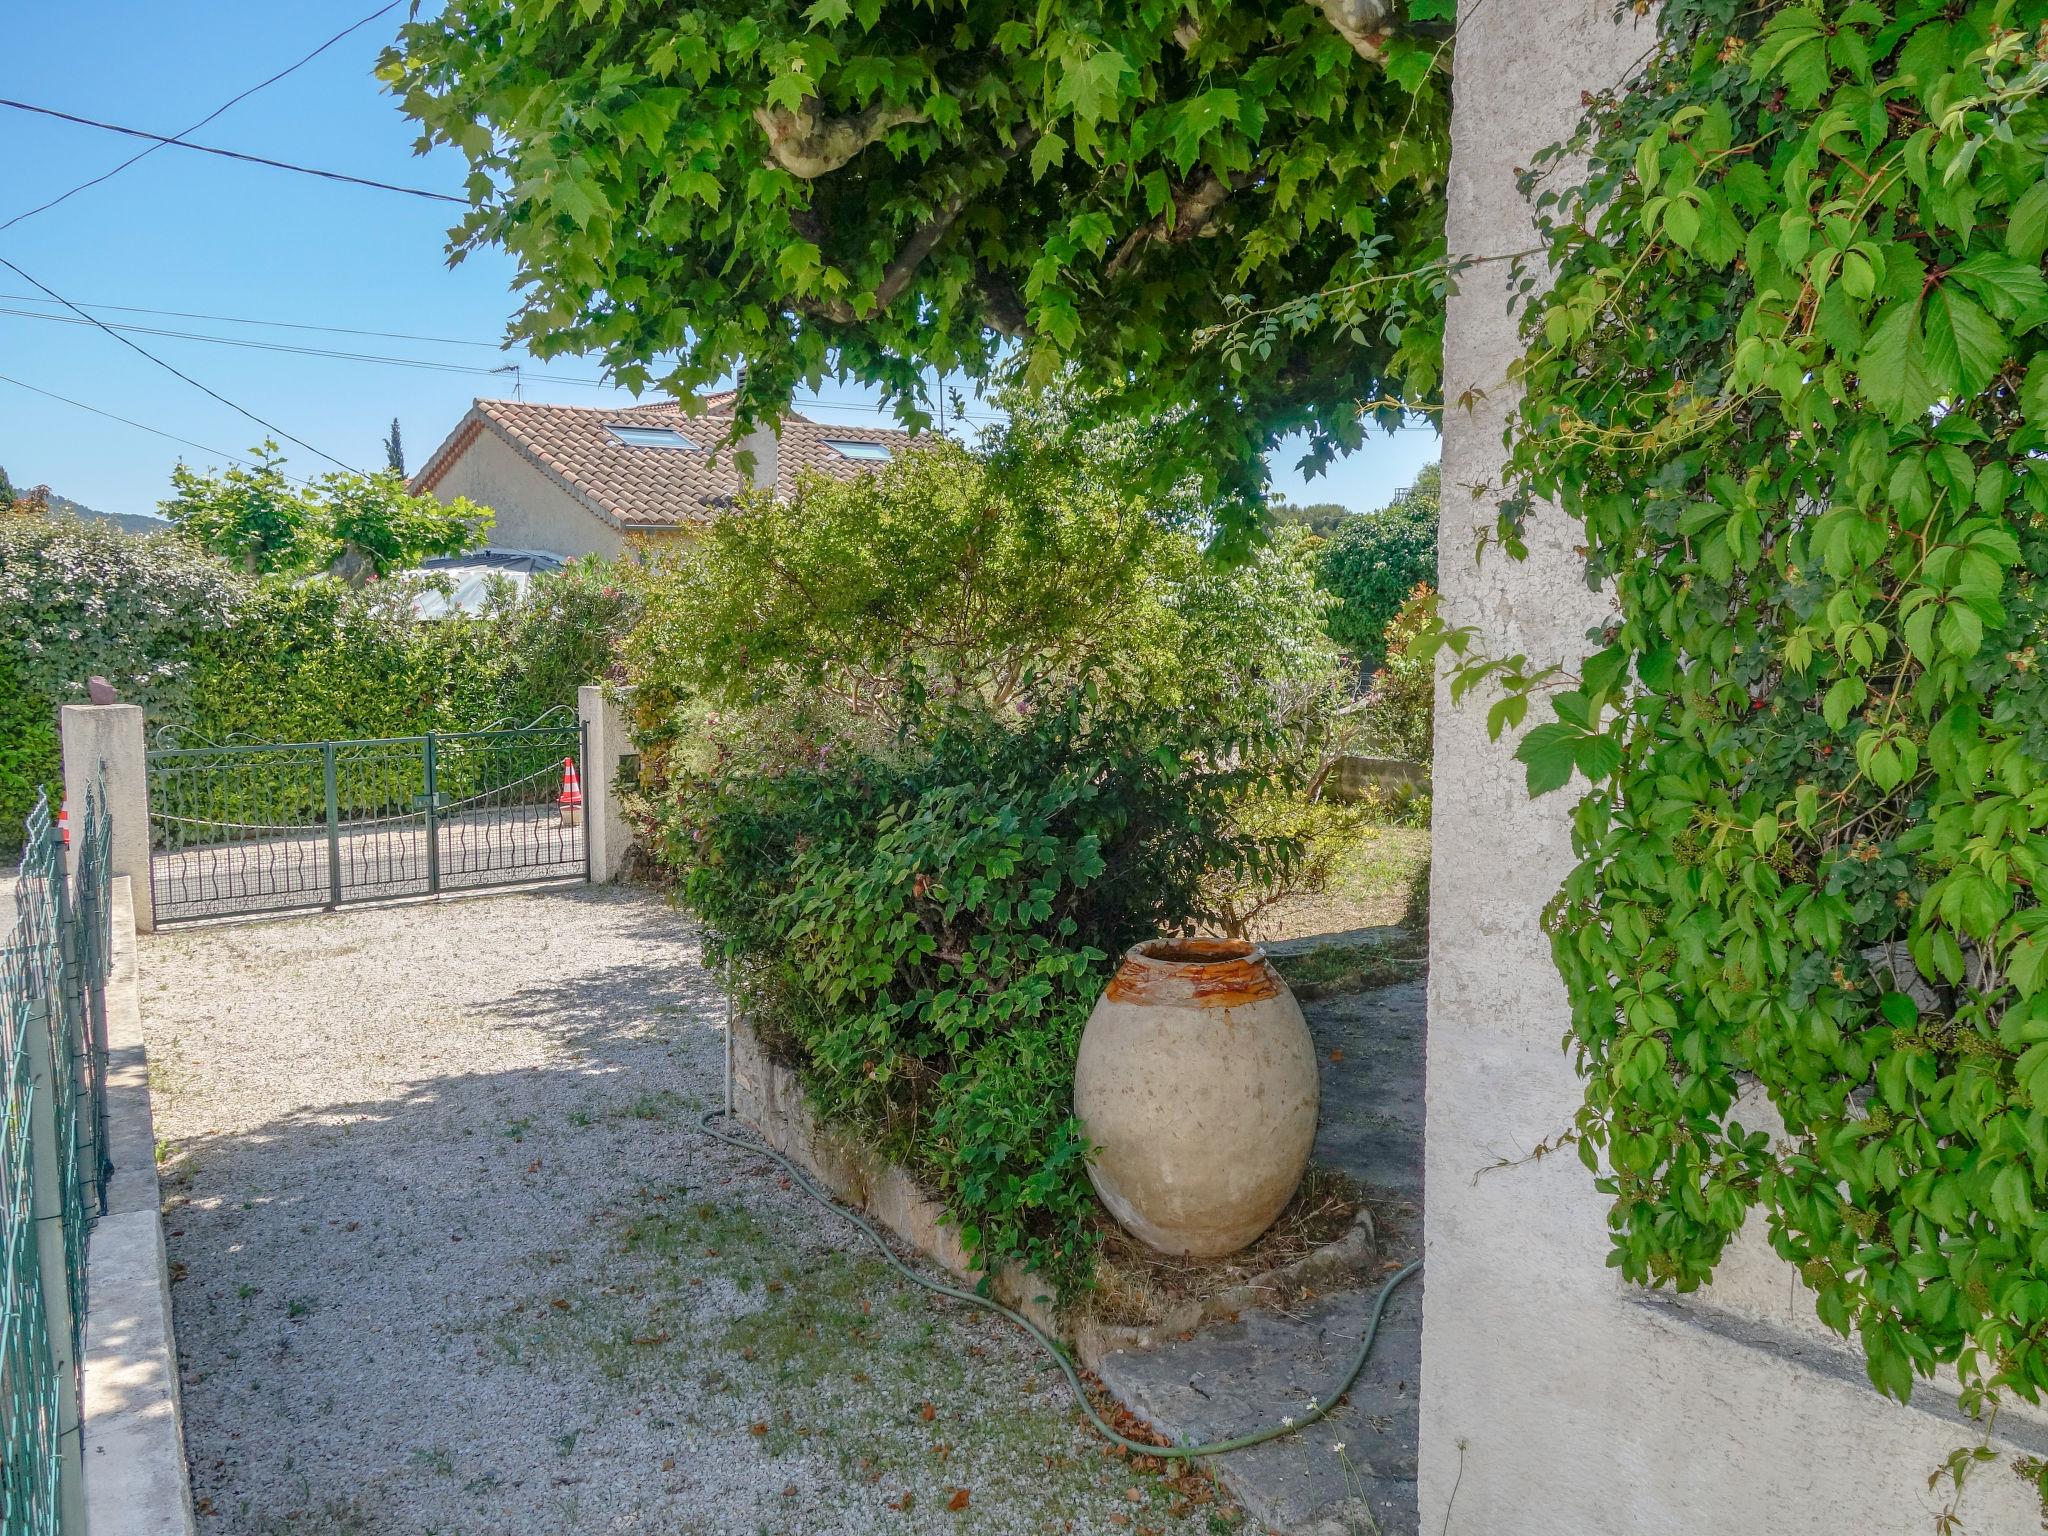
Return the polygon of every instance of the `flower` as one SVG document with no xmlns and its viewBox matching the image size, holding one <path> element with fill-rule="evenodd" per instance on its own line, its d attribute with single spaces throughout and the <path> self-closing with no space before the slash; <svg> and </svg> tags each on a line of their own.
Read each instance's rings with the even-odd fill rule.
<svg viewBox="0 0 2048 1536">
<path fill-rule="evenodd" d="M 1292 1428 L 1295 1422 L 1292 1416 L 1287 1416 L 1283 1418 L 1282 1423 L 1284 1428 Z"/>
<path fill-rule="evenodd" d="M 1345 1443 L 1340 1441 L 1334 1443 L 1332 1446 L 1333 1453 L 1341 1455 L 1345 1449 Z"/>
</svg>

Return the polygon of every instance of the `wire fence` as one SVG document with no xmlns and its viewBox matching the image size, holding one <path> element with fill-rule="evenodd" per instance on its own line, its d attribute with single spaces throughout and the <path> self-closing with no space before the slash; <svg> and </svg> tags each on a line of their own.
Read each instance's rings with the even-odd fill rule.
<svg viewBox="0 0 2048 1536">
<path fill-rule="evenodd" d="M 85 1320 L 87 1239 L 92 1222 L 103 1212 L 109 1174 L 106 1127 L 106 986 L 111 954 L 110 820 L 102 786 L 92 785 L 80 810 L 76 856 L 68 858 L 63 829 L 42 798 L 27 821 L 25 850 L 12 893 L 11 925 L 0 948 L 0 1536 L 82 1536 L 79 1448 L 80 1373 Z"/>
</svg>

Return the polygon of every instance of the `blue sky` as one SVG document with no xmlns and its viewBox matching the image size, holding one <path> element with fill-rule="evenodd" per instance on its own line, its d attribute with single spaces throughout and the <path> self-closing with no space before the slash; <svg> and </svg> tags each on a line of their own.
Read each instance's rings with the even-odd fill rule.
<svg viewBox="0 0 2048 1536">
<path fill-rule="evenodd" d="M 216 391 L 352 467 L 377 468 L 390 419 L 400 419 L 411 464 L 421 463 L 477 395 L 511 395 L 511 377 L 486 370 L 517 361 L 526 398 L 589 405 L 627 398 L 590 384 L 600 372 L 594 360 L 537 361 L 495 349 L 511 307 L 511 261 L 493 252 L 447 267 L 444 236 L 454 207 L 165 147 L 118 176 L 0 233 L 0 254 L 70 300 L 110 323 L 234 338 L 251 348 L 132 331 L 133 340 Z M 187 446 L 0 381 L 0 464 L 18 484 L 42 484 L 103 511 L 153 511 L 177 459 L 209 464 L 262 438 L 264 430 L 90 327 L 47 318 L 69 313 L 0 267 L 0 374 L 204 446 Z M 240 0 L 178 5 L 151 3 L 10 6 L 0 28 L 0 96 L 128 126 L 175 134 L 374 8 L 375 0 L 322 0 L 289 6 Z M 196 141 L 410 186 L 458 192 L 463 164 L 451 151 L 415 157 L 412 127 L 372 78 L 373 60 L 404 12 L 395 10 L 192 135 Z M 137 140 L 0 108 L 0 223 L 113 166 L 144 146 Z M 1292 469 L 1299 445 L 1274 453 L 1275 485 L 1293 498 L 1376 508 L 1438 455 L 1434 432 L 1424 428 L 1376 440 L 1311 483 Z M 828 385 L 808 414 L 848 423 L 877 420 L 871 393 Z M 429 342 L 238 323 L 268 320 L 445 338 Z M 293 346 L 403 358 L 430 368 L 309 355 Z M 291 470 L 308 475 L 332 466 L 288 444 Z"/>
</svg>

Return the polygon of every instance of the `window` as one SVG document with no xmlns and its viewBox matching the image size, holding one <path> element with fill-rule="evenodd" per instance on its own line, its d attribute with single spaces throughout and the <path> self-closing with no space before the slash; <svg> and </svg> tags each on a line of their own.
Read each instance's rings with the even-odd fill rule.
<svg viewBox="0 0 2048 1536">
<path fill-rule="evenodd" d="M 825 439 L 826 445 L 844 457 L 855 459 L 885 461 L 892 458 L 892 449 L 886 444 L 862 441 Z"/>
<path fill-rule="evenodd" d="M 614 438 L 628 446 L 697 452 L 699 446 L 679 432 L 670 428 L 613 425 L 606 428 Z"/>
</svg>

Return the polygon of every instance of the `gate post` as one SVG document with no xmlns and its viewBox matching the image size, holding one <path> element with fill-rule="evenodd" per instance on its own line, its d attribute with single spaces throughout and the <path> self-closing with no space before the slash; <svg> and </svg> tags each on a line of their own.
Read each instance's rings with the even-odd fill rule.
<svg viewBox="0 0 2048 1536">
<path fill-rule="evenodd" d="M 630 752 L 630 738 L 623 710 L 599 684 L 579 687 L 578 712 L 584 731 L 584 816 L 590 880 L 595 883 L 608 883 L 620 877 L 631 845 L 631 836 L 617 797 L 621 763 Z"/>
<path fill-rule="evenodd" d="M 340 907 L 342 888 L 342 868 L 339 841 L 338 792 L 338 773 L 335 742 L 321 742 L 322 755 L 324 811 L 327 836 L 330 896 L 329 907 Z"/>
<path fill-rule="evenodd" d="M 111 875 L 130 877 L 137 933 L 153 932 L 153 889 L 149 871 L 152 834 L 148 786 L 144 710 L 129 704 L 63 705 L 59 714 L 65 803 L 82 822 L 87 802 L 87 788 L 96 775 L 104 775 L 105 802 L 111 819 L 109 858 Z"/>
</svg>

